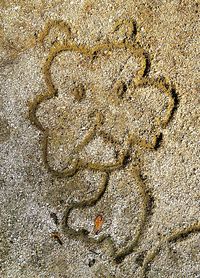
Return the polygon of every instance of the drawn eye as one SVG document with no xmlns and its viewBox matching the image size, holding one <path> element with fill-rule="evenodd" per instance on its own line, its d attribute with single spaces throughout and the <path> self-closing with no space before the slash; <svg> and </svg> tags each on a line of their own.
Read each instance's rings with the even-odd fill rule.
<svg viewBox="0 0 200 278">
<path fill-rule="evenodd" d="M 125 82 L 121 81 L 117 81 L 114 85 L 113 90 L 114 91 L 114 95 L 115 95 L 119 98 L 123 98 L 124 94 L 127 90 L 127 86 Z"/>
<path fill-rule="evenodd" d="M 86 92 L 85 88 L 83 84 L 79 84 L 73 88 L 72 93 L 74 97 L 75 100 L 80 102 L 81 100 L 85 98 Z"/>
</svg>

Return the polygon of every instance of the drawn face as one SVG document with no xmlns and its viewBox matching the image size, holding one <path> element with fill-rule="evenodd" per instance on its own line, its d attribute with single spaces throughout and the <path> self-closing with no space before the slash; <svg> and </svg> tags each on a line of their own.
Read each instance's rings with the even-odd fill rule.
<svg viewBox="0 0 200 278">
<path fill-rule="evenodd" d="M 49 91 L 38 105 L 36 116 L 42 127 L 48 131 L 48 160 L 51 168 L 57 171 L 61 171 L 65 168 L 71 168 L 78 164 L 84 164 L 88 167 L 102 169 L 115 167 L 120 162 L 133 141 L 145 146 L 151 145 L 152 138 L 160 133 L 161 125 L 167 122 L 172 109 L 170 91 L 164 81 L 145 77 L 148 65 L 148 60 L 144 50 L 137 44 L 126 40 L 122 42 L 111 42 L 90 47 L 77 45 L 72 42 L 63 44 L 57 44 L 51 48 L 44 67 L 45 80 Z"/>
</svg>

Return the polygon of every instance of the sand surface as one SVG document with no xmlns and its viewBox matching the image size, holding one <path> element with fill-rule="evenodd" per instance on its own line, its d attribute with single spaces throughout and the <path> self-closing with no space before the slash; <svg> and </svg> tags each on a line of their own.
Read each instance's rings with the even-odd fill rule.
<svg viewBox="0 0 200 278">
<path fill-rule="evenodd" d="M 200 103 L 199 69 L 200 47 L 199 0 L 193 0 L 120 0 L 24 1 L 18 0 L 6 1 L 0 0 L 0 201 L 0 277 L 11 278 L 43 277 L 68 278 L 80 277 L 87 278 L 148 278 L 200 278 L 200 149 L 199 145 L 200 131 L 199 111 Z"/>
</svg>

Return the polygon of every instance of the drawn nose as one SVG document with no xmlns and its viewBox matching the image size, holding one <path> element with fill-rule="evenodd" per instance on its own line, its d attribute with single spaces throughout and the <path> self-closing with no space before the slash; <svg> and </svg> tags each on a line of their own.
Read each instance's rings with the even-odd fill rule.
<svg viewBox="0 0 200 278">
<path fill-rule="evenodd" d="M 72 94 L 75 100 L 79 102 L 85 98 L 86 94 L 86 90 L 85 86 L 81 83 L 80 83 L 76 85 L 75 85 L 73 89 L 72 90 Z"/>
</svg>

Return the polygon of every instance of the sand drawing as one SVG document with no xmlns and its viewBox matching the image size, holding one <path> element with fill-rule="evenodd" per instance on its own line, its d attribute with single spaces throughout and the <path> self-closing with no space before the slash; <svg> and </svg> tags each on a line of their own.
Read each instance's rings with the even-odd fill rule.
<svg viewBox="0 0 200 278">
<path fill-rule="evenodd" d="M 67 236 L 81 239 L 90 243 L 95 243 L 107 242 L 113 258 L 116 263 L 120 263 L 125 257 L 137 249 L 141 236 L 145 231 L 145 225 L 148 218 L 148 214 L 150 207 L 150 197 L 141 177 L 140 172 L 142 165 L 142 153 L 148 150 L 153 151 L 158 148 L 162 140 L 162 129 L 166 128 L 173 115 L 174 110 L 176 109 L 177 99 L 174 87 L 169 80 L 163 77 L 155 78 L 149 76 L 150 68 L 150 59 L 148 53 L 141 47 L 137 37 L 137 27 L 135 21 L 131 20 L 121 20 L 115 23 L 112 33 L 119 33 L 118 39 L 108 40 L 104 43 L 99 43 L 93 47 L 77 44 L 73 41 L 72 28 L 68 24 L 62 21 L 54 21 L 48 22 L 38 37 L 38 43 L 45 44 L 45 39 L 49 34 L 52 28 L 56 28 L 66 35 L 64 39 L 55 43 L 50 47 L 49 52 L 43 66 L 43 71 L 46 88 L 46 92 L 37 95 L 30 105 L 29 114 L 31 123 L 41 130 L 43 159 L 44 163 L 50 174 L 54 177 L 65 179 L 72 177 L 81 170 L 85 169 L 102 174 L 102 180 L 98 187 L 98 192 L 88 199 L 78 202 L 71 203 L 65 210 L 63 218 L 62 229 Z M 166 98 L 166 102 L 163 106 L 163 111 L 162 115 L 157 115 L 148 136 L 144 137 L 130 129 L 126 129 L 126 135 L 123 148 L 117 154 L 114 162 L 98 162 L 91 160 L 85 160 L 78 154 L 97 136 L 101 136 L 105 142 L 115 146 L 120 145 L 118 139 L 114 135 L 109 133 L 109 127 L 107 128 L 108 132 L 103 129 L 105 118 L 103 111 L 98 103 L 91 117 L 88 117 L 89 127 L 82 141 L 78 142 L 72 151 L 67 163 L 62 169 L 56 169 L 49 163 L 49 145 L 52 137 L 50 129 L 44 126 L 37 114 L 39 108 L 43 104 L 50 100 L 55 100 L 59 95 L 59 91 L 54 83 L 51 68 L 56 58 L 63 53 L 75 53 L 87 58 L 88 64 L 96 61 L 100 57 L 114 51 L 121 51 L 124 53 L 128 53 L 130 57 L 137 59 L 139 66 L 134 75 L 130 77 L 127 82 L 122 79 L 114 79 L 109 90 L 109 101 L 119 110 L 122 102 L 126 104 L 126 94 L 129 90 L 129 98 L 135 98 L 134 94 L 136 90 L 142 90 L 145 88 L 153 88 Z M 100 201 L 108 187 L 111 173 L 117 170 L 124 169 L 129 163 L 133 146 L 136 150 L 137 162 L 132 166 L 130 171 L 136 181 L 136 187 L 143 201 L 140 208 L 140 212 L 138 216 L 138 225 L 136 229 L 135 235 L 123 248 L 117 249 L 113 238 L 109 235 L 100 235 L 97 239 L 91 237 L 86 229 L 81 229 L 77 230 L 69 226 L 69 219 L 71 212 L 75 209 L 81 209 L 94 206 Z M 178 231 L 160 241 L 160 245 L 148 253 L 144 260 L 142 267 L 142 276 L 146 278 L 146 273 L 151 262 L 159 253 L 161 247 L 165 241 L 170 241 L 175 240 L 185 234 L 192 233 L 200 230 L 199 224 L 193 224 L 189 228 Z M 80 103 L 87 98 L 87 84 L 77 83 L 75 87 L 69 89 L 73 94 L 76 102 Z M 95 91 L 93 91 L 94 97 L 95 100 Z"/>
</svg>

